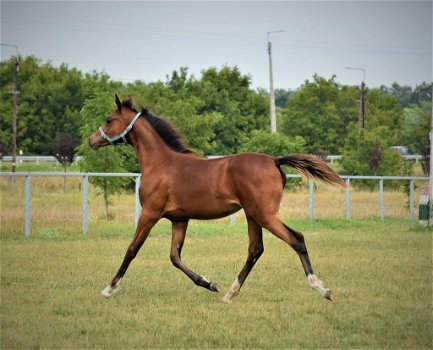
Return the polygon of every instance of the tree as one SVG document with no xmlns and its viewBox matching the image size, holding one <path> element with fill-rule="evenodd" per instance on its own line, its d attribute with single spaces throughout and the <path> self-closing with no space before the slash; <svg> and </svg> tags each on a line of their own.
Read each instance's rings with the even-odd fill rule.
<svg viewBox="0 0 433 350">
<path fill-rule="evenodd" d="M 275 101 L 276 107 L 285 108 L 287 107 L 288 103 L 288 102 L 291 97 L 295 92 L 294 91 L 289 89 L 287 90 L 279 88 L 278 88 L 274 90 L 275 97 Z"/>
<path fill-rule="evenodd" d="M 422 84 L 418 85 L 414 88 L 411 101 L 411 105 L 420 105 L 424 102 L 428 102 L 427 103 L 432 101 L 433 83 L 429 83 L 423 82 Z"/>
<path fill-rule="evenodd" d="M 185 87 L 187 92 L 198 99 L 197 114 L 205 116 L 213 113 L 217 113 L 221 116 L 221 120 L 214 125 L 214 129 L 215 137 L 212 143 L 215 145 L 214 152 L 218 154 L 226 154 L 237 153 L 240 149 L 243 138 L 253 130 L 268 128 L 268 110 L 269 100 L 264 91 L 253 91 L 250 86 L 251 84 L 251 78 L 247 75 L 242 75 L 238 68 L 225 66 L 222 69 L 212 68 L 202 71 L 202 75 L 200 80 L 193 79 L 186 83 Z"/>
<path fill-rule="evenodd" d="M 61 163 L 64 168 L 64 172 L 67 173 L 67 168 L 74 160 L 74 156 L 76 152 L 77 148 L 80 144 L 80 140 L 74 136 L 69 134 L 65 134 L 60 137 L 54 145 L 52 152 L 55 157 L 59 163 Z M 66 192 L 66 175 L 64 178 L 64 192 Z"/>
<path fill-rule="evenodd" d="M 423 156 L 423 158 L 421 162 L 424 174 L 428 176 L 430 167 L 430 143 L 429 136 L 430 124 L 432 116 L 432 106 L 431 102 L 424 102 L 420 105 L 404 109 L 404 123 L 402 133 L 403 144 L 407 145 L 411 150 Z"/>
<path fill-rule="evenodd" d="M 111 82 L 106 74 L 100 74 L 96 73 L 83 75 L 77 68 L 70 68 L 65 64 L 55 67 L 49 63 L 43 63 L 38 59 L 32 56 L 20 57 L 18 112 L 18 128 L 17 141 L 18 147 L 28 154 L 50 154 L 56 139 L 63 134 L 69 134 L 79 138 L 79 128 L 81 124 L 81 117 L 80 112 L 85 98 L 91 96 L 100 89 L 112 88 L 122 86 L 117 83 Z M 0 143 L 10 144 L 12 136 L 12 107 L 10 91 L 12 90 L 13 59 L 0 63 Z"/>
<path fill-rule="evenodd" d="M 415 105 L 419 105 L 425 102 L 430 102 L 432 98 L 432 94 L 433 84 L 425 82 L 415 86 L 415 88 L 406 85 L 404 86 L 399 85 L 396 81 L 390 87 L 382 86 L 381 85 L 380 90 L 386 93 L 392 94 L 399 102 L 402 108 L 407 108 Z"/>
<path fill-rule="evenodd" d="M 371 131 L 364 129 L 360 131 L 357 127 L 352 127 L 347 137 L 346 143 L 342 150 L 342 159 L 340 164 L 342 168 L 341 172 L 345 174 L 355 175 L 396 176 L 409 176 L 411 173 L 411 163 L 406 161 L 396 152 L 389 149 L 390 144 L 382 136 L 380 130 L 373 130 Z M 372 186 L 378 183 L 370 182 L 366 182 L 367 185 Z"/>
<path fill-rule="evenodd" d="M 403 111 L 396 97 L 380 89 L 372 89 L 367 91 L 366 98 L 366 112 L 365 129 L 368 131 L 373 131 L 390 146 L 399 144 L 401 139 L 401 132 L 404 118 L 403 115 Z"/>
<path fill-rule="evenodd" d="M 404 86 L 399 85 L 396 81 L 391 86 L 391 87 L 382 86 L 381 85 L 380 90 L 386 93 L 391 94 L 399 101 L 401 107 L 404 108 L 409 106 L 412 102 L 412 100 L 413 92 L 411 87 L 406 85 Z"/>
<path fill-rule="evenodd" d="M 243 152 L 254 152 L 263 153 L 274 156 L 283 156 L 295 153 L 300 153 L 303 149 L 304 141 L 302 137 L 298 136 L 292 139 L 290 139 L 286 136 L 280 133 L 270 133 L 269 131 L 259 130 L 253 130 L 249 136 L 245 138 L 240 150 Z"/>
<path fill-rule="evenodd" d="M 356 122 L 358 118 L 358 107 L 356 103 L 359 93 L 356 87 L 352 87 L 342 86 L 335 81 L 335 76 L 327 79 L 314 75 L 313 81 L 306 81 L 304 85 L 291 97 L 290 102 L 287 108 L 282 110 L 281 115 L 283 122 L 282 128 L 283 133 L 290 137 L 301 136 L 305 141 L 305 151 L 310 153 L 333 154 L 338 154 L 340 149 L 343 146 L 349 125 Z"/>
<path fill-rule="evenodd" d="M 114 108 L 112 92 L 100 92 L 92 98 L 85 101 L 81 114 L 83 123 L 80 129 L 82 141 L 79 151 L 83 158 L 80 164 L 81 171 L 88 172 L 99 172 L 103 173 L 114 172 L 119 173 L 124 172 L 124 165 L 121 156 L 121 147 L 108 146 L 96 151 L 90 148 L 88 141 L 89 136 L 99 127 Z M 104 214 L 107 219 L 109 216 L 109 197 L 121 190 L 122 186 L 126 185 L 130 179 L 122 177 L 89 177 L 90 182 L 102 191 L 98 194 L 102 194 L 104 202 Z"/>
</svg>

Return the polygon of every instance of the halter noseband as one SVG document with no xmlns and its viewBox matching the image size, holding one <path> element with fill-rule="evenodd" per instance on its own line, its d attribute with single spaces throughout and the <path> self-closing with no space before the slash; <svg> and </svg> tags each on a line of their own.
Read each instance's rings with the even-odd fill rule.
<svg viewBox="0 0 433 350">
<path fill-rule="evenodd" d="M 103 126 L 99 127 L 99 130 L 104 139 L 108 141 L 111 145 L 125 144 L 127 145 L 128 143 L 126 139 L 126 136 L 132 128 L 135 123 L 141 114 L 140 112 L 135 115 L 135 116 L 131 122 L 122 133 L 111 138 L 103 131 L 102 127 Z M 122 139 L 124 143 L 118 143 L 114 143 L 119 140 Z"/>
</svg>

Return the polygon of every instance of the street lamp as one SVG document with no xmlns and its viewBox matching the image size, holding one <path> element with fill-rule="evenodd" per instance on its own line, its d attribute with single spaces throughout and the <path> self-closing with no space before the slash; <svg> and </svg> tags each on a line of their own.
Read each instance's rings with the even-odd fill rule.
<svg viewBox="0 0 433 350">
<path fill-rule="evenodd" d="M 277 31 L 273 31 L 267 32 L 268 53 L 269 55 L 269 68 L 270 90 L 270 110 L 271 128 L 271 132 L 274 133 L 277 131 L 276 121 L 275 104 L 275 98 L 273 84 L 272 58 L 272 46 L 269 38 L 270 34 L 284 32 L 284 30 L 275 30 Z"/>
<path fill-rule="evenodd" d="M 363 75 L 363 79 L 360 86 L 360 102 L 359 117 L 358 121 L 360 130 L 364 128 L 365 124 L 365 78 L 366 74 L 365 73 L 365 69 L 360 67 L 345 67 L 345 69 L 352 70 L 362 71 Z"/>
<path fill-rule="evenodd" d="M 10 47 L 15 48 L 16 52 L 16 59 L 14 68 L 13 85 L 12 96 L 13 94 L 13 122 L 12 126 L 13 130 L 12 145 L 13 143 L 12 158 L 12 172 L 16 172 L 16 156 L 17 144 L 16 140 L 17 136 L 17 118 L 18 120 L 17 111 L 17 95 L 19 92 L 17 91 L 18 79 L 19 65 L 18 50 L 18 46 L 9 44 L 0 43 L 1 46 Z"/>
</svg>

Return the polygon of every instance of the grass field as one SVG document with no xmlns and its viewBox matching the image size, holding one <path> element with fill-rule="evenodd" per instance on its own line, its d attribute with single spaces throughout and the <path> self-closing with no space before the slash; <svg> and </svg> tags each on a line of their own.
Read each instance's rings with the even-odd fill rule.
<svg viewBox="0 0 433 350">
<path fill-rule="evenodd" d="M 404 195 L 395 191 L 387 191 L 385 197 L 387 219 L 383 223 L 378 220 L 378 192 L 353 190 L 352 220 L 344 220 L 344 192 L 321 190 L 315 194 L 315 221 L 307 220 L 307 191 L 285 193 L 281 212 L 287 224 L 304 232 L 315 272 L 334 292 L 335 302 L 329 302 L 310 289 L 296 254 L 287 246 L 267 232 L 264 237 L 265 252 L 246 282 L 239 296 L 228 306 L 220 301 L 244 263 L 247 250 L 246 224 L 241 212 L 236 215 L 236 224 L 231 226 L 226 218 L 210 222 L 195 221 L 191 223 L 182 256 L 186 264 L 199 273 L 219 283 L 223 293 L 213 293 L 195 286 L 184 274 L 172 267 L 169 259 L 170 225 L 166 220 L 157 225 L 127 273 L 120 292 L 107 301 L 98 296 L 118 268 L 133 232 L 134 204 L 132 194 L 124 193 L 113 198 L 112 211 L 116 214 L 109 220 L 103 218 L 102 201 L 91 188 L 89 234 L 83 237 L 81 233 L 81 196 L 79 179 L 68 179 L 68 192 L 63 194 L 63 178 L 48 180 L 34 178 L 32 184 L 32 235 L 27 239 L 23 236 L 24 192 L 21 178 L 11 187 L 5 178 L 0 182 L 1 196 L 1 348 L 432 348 L 432 231 L 418 227 L 415 221 L 409 221 Z"/>
<path fill-rule="evenodd" d="M 1 240 L 1 348 L 432 348 L 432 233 L 400 220 L 390 220 L 383 223 L 369 220 L 308 222 L 287 220 L 288 224 L 303 230 L 316 272 L 334 292 L 335 302 L 329 302 L 309 288 L 296 254 L 269 233 L 265 233 L 265 253 L 251 274 L 240 294 L 229 306 L 219 301 L 224 293 L 216 294 L 195 286 L 179 271 L 172 267 L 168 257 L 170 238 L 168 234 L 156 232 L 149 238 L 128 272 L 120 292 L 107 301 L 98 294 L 118 268 L 129 240 L 125 238 L 87 238 L 72 240 L 45 237 L 15 240 L 5 239 Z M 183 255 L 184 261 L 198 272 L 219 283 L 225 293 L 242 266 L 246 255 L 247 241 L 244 225 L 240 223 L 218 232 L 219 224 L 197 223 L 191 227 L 192 234 L 187 238 Z"/>
</svg>

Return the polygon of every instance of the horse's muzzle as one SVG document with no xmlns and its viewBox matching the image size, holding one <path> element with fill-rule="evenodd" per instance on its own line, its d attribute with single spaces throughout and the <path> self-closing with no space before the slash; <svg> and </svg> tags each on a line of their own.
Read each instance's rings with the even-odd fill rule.
<svg viewBox="0 0 433 350">
<path fill-rule="evenodd" d="M 97 150 L 98 150 L 100 146 L 98 141 L 92 141 L 92 139 L 90 136 L 89 141 L 89 145 L 92 149 Z"/>
</svg>

